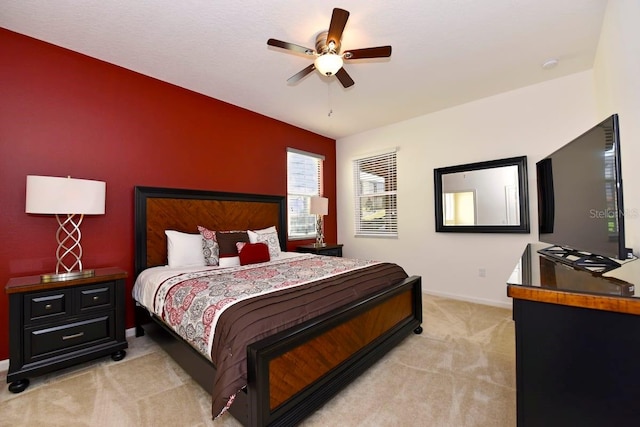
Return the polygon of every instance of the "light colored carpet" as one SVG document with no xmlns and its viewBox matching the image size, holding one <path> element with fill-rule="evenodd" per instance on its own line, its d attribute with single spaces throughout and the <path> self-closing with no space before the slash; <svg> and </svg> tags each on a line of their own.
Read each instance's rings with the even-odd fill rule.
<svg viewBox="0 0 640 427">
<path fill-rule="evenodd" d="M 424 295 L 423 299 L 424 331 L 421 335 L 412 335 L 303 423 L 303 427 L 324 426 L 431 426 L 435 427 L 482 426 L 516 426 L 514 326 L 510 310 Z M 228 414 L 216 421 L 210 420 L 210 397 L 195 383 L 149 338 L 130 338 L 126 359 L 114 363 L 109 357 L 44 376 L 31 379 L 31 385 L 21 394 L 11 394 L 4 385 L 0 392 L 0 426 L 66 426 L 196 426 L 235 427 L 241 425 Z M 1 372 L 0 379 L 6 384 L 6 372 Z"/>
</svg>

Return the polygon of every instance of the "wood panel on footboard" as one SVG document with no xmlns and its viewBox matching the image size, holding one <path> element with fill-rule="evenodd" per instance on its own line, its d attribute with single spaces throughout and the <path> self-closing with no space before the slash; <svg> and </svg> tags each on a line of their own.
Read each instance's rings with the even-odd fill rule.
<svg viewBox="0 0 640 427">
<path fill-rule="evenodd" d="M 292 425 L 300 421 L 318 408 L 377 361 L 409 334 L 422 332 L 421 278 L 414 275 L 382 294 L 343 308 L 248 346 L 248 368 L 249 418 L 246 425 L 258 426 L 271 425 Z"/>
</svg>

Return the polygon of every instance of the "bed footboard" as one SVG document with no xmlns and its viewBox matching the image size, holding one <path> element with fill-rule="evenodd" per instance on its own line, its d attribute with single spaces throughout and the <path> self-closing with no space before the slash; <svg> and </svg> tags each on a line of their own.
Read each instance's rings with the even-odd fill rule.
<svg viewBox="0 0 640 427">
<path fill-rule="evenodd" d="M 248 346 L 248 426 L 294 425 L 317 409 L 394 347 L 411 332 L 422 333 L 421 277 L 413 276 L 383 293 L 353 304 L 255 343 Z"/>
<path fill-rule="evenodd" d="M 421 276 L 412 276 L 384 292 L 329 313 L 323 316 L 264 339 L 248 346 L 248 387 L 239 392 L 229 410 L 233 416 L 245 426 L 287 426 L 297 424 L 316 410 L 381 358 L 409 334 L 422 332 Z M 187 344 L 171 330 L 141 307 L 136 307 L 138 320 L 146 320 L 136 325 L 138 331 L 151 337 L 208 392 L 211 393 L 215 371 L 213 364 Z"/>
</svg>

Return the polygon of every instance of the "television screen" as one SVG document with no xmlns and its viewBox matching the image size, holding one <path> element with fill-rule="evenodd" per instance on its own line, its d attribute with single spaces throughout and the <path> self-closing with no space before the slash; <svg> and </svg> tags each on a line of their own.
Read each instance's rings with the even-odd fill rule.
<svg viewBox="0 0 640 427">
<path fill-rule="evenodd" d="M 536 164 L 537 175 L 539 218 L 539 241 L 563 248 L 615 259 L 627 259 L 627 253 L 624 238 L 624 218 L 618 122 L 618 116 L 614 114 Z"/>
</svg>

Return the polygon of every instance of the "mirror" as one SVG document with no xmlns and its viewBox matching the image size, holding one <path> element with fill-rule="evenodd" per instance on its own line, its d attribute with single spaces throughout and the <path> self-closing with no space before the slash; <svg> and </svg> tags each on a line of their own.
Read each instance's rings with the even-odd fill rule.
<svg viewBox="0 0 640 427">
<path fill-rule="evenodd" d="M 527 173 L 527 161 L 526 156 L 517 157 L 434 169 L 436 232 L 530 233 L 529 219 Z"/>
</svg>

